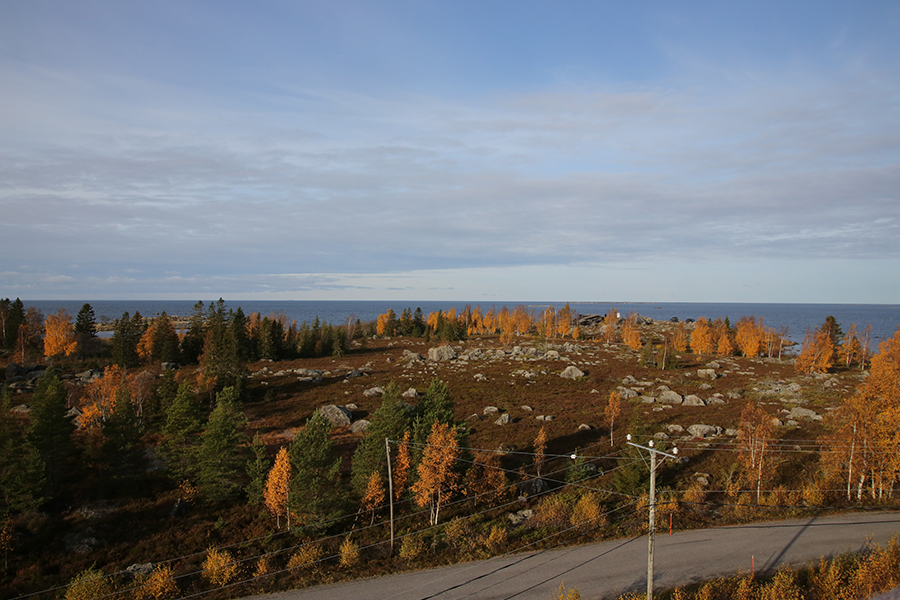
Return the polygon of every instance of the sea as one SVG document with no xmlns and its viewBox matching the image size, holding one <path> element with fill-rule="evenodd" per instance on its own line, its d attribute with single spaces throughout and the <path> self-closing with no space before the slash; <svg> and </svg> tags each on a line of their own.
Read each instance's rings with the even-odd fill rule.
<svg viewBox="0 0 900 600">
<path fill-rule="evenodd" d="M 627 302 L 569 302 L 570 310 L 579 315 L 606 314 L 613 306 L 624 317 L 633 312 L 657 320 L 709 318 L 729 318 L 734 325 L 743 316 L 760 318 L 765 325 L 785 334 L 794 342 L 801 343 L 808 329 L 819 327 L 829 315 L 835 317 L 845 333 L 854 322 L 860 332 L 868 325 L 872 326 L 871 348 L 875 351 L 880 341 L 892 337 L 900 325 L 900 304 L 731 303 Z M 283 314 L 291 321 L 312 323 L 315 319 L 335 325 L 358 319 L 363 322 L 376 320 L 378 315 L 392 308 L 398 316 L 404 308 L 420 308 L 426 316 L 431 312 L 453 308 L 459 313 L 468 305 L 487 311 L 493 306 L 499 311 L 505 306 L 511 310 L 520 305 L 537 314 L 553 305 L 558 311 L 566 303 L 525 301 L 488 304 L 482 302 L 448 301 L 337 301 L 300 300 L 287 301 L 225 300 L 226 308 L 241 308 L 246 315 L 259 312 L 262 316 Z M 196 301 L 169 300 L 46 300 L 32 301 L 22 300 L 26 307 L 34 307 L 46 316 L 64 308 L 74 317 L 86 302 L 92 306 L 98 323 L 121 318 L 124 313 L 140 312 L 143 317 L 153 317 L 165 312 L 171 316 L 188 316 L 193 314 Z M 203 301 L 206 308 L 211 302 Z"/>
</svg>

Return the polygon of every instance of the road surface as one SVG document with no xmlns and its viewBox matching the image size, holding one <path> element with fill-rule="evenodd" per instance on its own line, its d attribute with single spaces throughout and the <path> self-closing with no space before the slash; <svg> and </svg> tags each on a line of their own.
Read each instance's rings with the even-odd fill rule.
<svg viewBox="0 0 900 600">
<path fill-rule="evenodd" d="M 577 588 L 584 600 L 614 597 L 621 593 L 646 590 L 647 536 L 548 551 L 519 554 L 435 569 L 400 574 L 253 597 L 253 600 L 551 600 L 561 581 L 569 588 Z M 754 563 L 757 572 L 773 571 L 783 564 L 805 564 L 820 557 L 863 549 L 869 539 L 884 546 L 894 534 L 900 532 L 900 512 L 872 512 L 714 528 L 656 535 L 654 589 L 660 590 L 743 571 L 748 573 Z"/>
</svg>

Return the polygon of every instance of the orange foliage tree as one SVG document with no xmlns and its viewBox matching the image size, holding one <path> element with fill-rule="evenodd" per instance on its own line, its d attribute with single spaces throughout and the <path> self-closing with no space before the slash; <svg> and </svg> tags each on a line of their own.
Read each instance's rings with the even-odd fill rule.
<svg viewBox="0 0 900 600">
<path fill-rule="evenodd" d="M 832 367 L 835 351 L 832 338 L 827 331 L 821 329 L 814 331 L 808 330 L 804 339 L 803 348 L 795 363 L 795 369 L 801 373 L 825 373 Z"/>
<path fill-rule="evenodd" d="M 286 518 L 286 523 L 289 530 L 290 526 L 290 515 L 288 494 L 291 476 L 291 467 L 289 454 L 286 447 L 282 447 L 277 454 L 275 462 L 268 475 L 265 486 L 264 498 L 267 509 L 276 517 L 276 527 L 280 528 L 280 519 L 283 514 Z"/>
<path fill-rule="evenodd" d="M 74 354 L 77 350 L 77 345 L 72 317 L 67 313 L 66 309 L 62 308 L 54 315 L 50 315 L 45 319 L 44 354 L 47 358 L 61 355 L 70 356 Z"/>
<path fill-rule="evenodd" d="M 412 462 L 409 443 L 410 441 L 410 431 L 406 430 L 397 451 L 397 458 L 393 470 L 394 501 L 399 501 L 401 497 L 408 480 Z"/>
<path fill-rule="evenodd" d="M 743 467 L 744 477 L 756 490 L 757 504 L 760 503 L 762 483 L 767 480 L 771 470 L 771 462 L 769 458 L 769 447 L 773 430 L 772 417 L 750 401 L 742 412 L 740 420 L 740 428 L 738 437 L 739 455 Z"/>
<path fill-rule="evenodd" d="M 900 441 L 900 346 L 900 327 L 893 337 L 881 343 L 877 354 L 872 358 L 870 375 L 833 415 L 833 432 L 822 441 L 832 451 L 824 455 L 831 460 L 826 461 L 822 468 L 841 471 L 846 483 L 846 495 L 850 500 L 855 486 L 857 500 L 861 499 L 864 491 L 867 487 L 872 499 L 891 493 L 900 472 L 900 459 L 896 450 Z"/>
<path fill-rule="evenodd" d="M 704 355 L 714 354 L 713 347 L 712 329 L 708 320 L 706 317 L 699 317 L 696 322 L 691 338 L 690 345 L 692 351 L 697 354 Z"/>
<path fill-rule="evenodd" d="M 688 350 L 689 336 L 687 329 L 684 322 L 680 321 L 676 326 L 672 339 L 674 349 L 678 352 L 685 352 Z"/>
<path fill-rule="evenodd" d="M 456 461 L 459 457 L 460 451 L 454 428 L 446 423 L 434 422 L 417 472 L 418 478 L 412 489 L 417 505 L 421 507 L 430 506 L 430 523 L 435 526 L 438 522 L 440 507 L 456 491 L 458 476 L 454 469 Z"/>
<path fill-rule="evenodd" d="M 367 483 L 367 488 L 361 502 L 361 511 L 371 513 L 371 519 L 370 524 L 373 524 L 375 519 L 377 510 L 384 504 L 385 496 L 384 484 L 380 474 L 377 470 L 372 472 Z"/>
<path fill-rule="evenodd" d="M 623 325 L 622 332 L 623 342 L 632 350 L 637 351 L 641 349 L 642 345 L 640 333 L 637 326 L 637 316 L 635 313 L 631 313 Z"/>
<path fill-rule="evenodd" d="M 545 456 L 547 444 L 547 435 L 544 427 L 542 426 L 534 441 L 534 462 L 537 476 L 540 477 L 543 464 L 545 460 Z"/>
<path fill-rule="evenodd" d="M 621 413 L 622 409 L 622 398 L 615 390 L 610 393 L 607 406 L 605 409 L 605 415 L 609 423 L 610 433 L 610 444 L 614 445 L 614 424 L 616 420 Z"/>
<path fill-rule="evenodd" d="M 616 329 L 619 319 L 618 312 L 615 307 L 612 307 L 605 316 L 603 322 L 605 327 L 604 332 L 604 340 L 607 344 L 616 342 Z"/>
<path fill-rule="evenodd" d="M 761 354 L 764 348 L 764 342 L 765 332 L 761 318 L 757 320 L 755 317 L 742 316 L 737 323 L 735 337 L 735 343 L 738 349 L 744 356 L 751 357 L 757 356 Z"/>
</svg>

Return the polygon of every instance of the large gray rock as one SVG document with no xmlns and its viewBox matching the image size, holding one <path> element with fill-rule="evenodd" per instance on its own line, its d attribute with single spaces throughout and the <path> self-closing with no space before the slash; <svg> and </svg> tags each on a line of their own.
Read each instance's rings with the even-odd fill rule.
<svg viewBox="0 0 900 600">
<path fill-rule="evenodd" d="M 563 378 L 572 379 L 572 380 L 584 377 L 585 373 L 573 365 L 568 366 L 560 375 Z"/>
<path fill-rule="evenodd" d="M 698 396 L 694 395 L 688 395 L 684 397 L 682 405 L 687 406 L 706 406 L 706 402 Z"/>
<path fill-rule="evenodd" d="M 798 419 L 818 421 L 822 421 L 824 418 L 813 410 L 800 407 L 795 407 L 790 411 L 789 416 L 792 419 Z"/>
<path fill-rule="evenodd" d="M 380 387 L 376 387 L 370 388 L 364 391 L 363 394 L 366 397 L 371 397 L 380 396 L 384 394 L 384 390 Z"/>
<path fill-rule="evenodd" d="M 657 402 L 667 404 L 681 404 L 683 401 L 683 397 L 679 394 L 671 390 L 665 390 L 658 394 L 657 398 Z"/>
<path fill-rule="evenodd" d="M 450 345 L 446 345 L 428 349 L 428 359 L 435 362 L 448 361 L 457 358 L 457 353 Z"/>
<path fill-rule="evenodd" d="M 695 424 L 688 427 L 687 430 L 689 434 L 696 438 L 705 438 L 717 435 L 718 431 L 718 428 L 714 426 L 703 424 Z"/>
<path fill-rule="evenodd" d="M 499 418 L 494 421 L 494 425 L 506 425 L 512 422 L 512 420 L 509 413 L 502 413 Z"/>
<path fill-rule="evenodd" d="M 716 369 L 708 368 L 706 369 L 698 369 L 698 377 L 706 379 L 714 380 L 717 378 L 717 374 L 715 370 Z"/>
<path fill-rule="evenodd" d="M 351 415 L 350 411 L 343 407 L 335 405 L 327 405 L 319 408 L 319 412 L 326 418 L 333 428 L 344 427 L 351 425 Z"/>
<path fill-rule="evenodd" d="M 365 433 L 370 425 L 370 421 L 363 419 L 356 421 L 350 426 L 350 431 L 354 433 Z"/>
</svg>

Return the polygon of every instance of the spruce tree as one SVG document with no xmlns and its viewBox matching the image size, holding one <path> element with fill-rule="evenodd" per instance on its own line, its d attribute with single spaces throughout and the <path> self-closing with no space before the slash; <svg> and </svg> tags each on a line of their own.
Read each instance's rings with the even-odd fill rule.
<svg viewBox="0 0 900 600">
<path fill-rule="evenodd" d="M 170 475 L 174 481 L 193 480 L 197 473 L 196 455 L 199 442 L 198 436 L 203 426 L 200 408 L 193 390 L 189 383 L 185 382 L 180 386 L 175 399 L 166 414 L 166 422 L 162 429 L 163 436 L 161 448 L 164 457 L 167 463 Z"/>
<path fill-rule="evenodd" d="M 297 434 L 292 442 L 289 450 L 291 463 L 295 474 L 291 481 L 289 499 L 292 511 L 300 516 L 302 521 L 308 524 L 334 515 L 338 510 L 339 497 L 337 487 L 340 465 L 340 456 L 333 456 L 331 442 L 329 438 L 330 424 L 322 414 L 316 411 L 306 424 L 305 428 Z"/>
<path fill-rule="evenodd" d="M 37 450 L 25 437 L 23 424 L 11 411 L 11 401 L 8 391 L 5 387 L 0 394 L 0 515 L 21 512 L 38 506 L 41 501 L 41 490 L 44 484 L 45 466 Z"/>
<path fill-rule="evenodd" d="M 247 420 L 238 403 L 238 395 L 234 387 L 227 387 L 216 395 L 216 405 L 210 416 L 202 436 L 198 456 L 199 475 L 198 479 L 200 488 L 206 498 L 214 502 L 220 502 L 231 498 L 239 488 L 237 480 L 246 459 L 246 435 L 242 432 Z"/>
<path fill-rule="evenodd" d="M 145 328 L 145 323 L 139 312 L 135 312 L 133 316 L 129 316 L 129 312 L 125 312 L 120 319 L 115 320 L 113 335 L 111 339 L 113 362 L 124 368 L 130 368 L 139 365 L 138 345 Z"/>
<path fill-rule="evenodd" d="M 402 401 L 401 394 L 398 386 L 392 382 L 385 387 L 381 406 L 373 413 L 365 436 L 360 442 L 354 454 L 351 469 L 351 484 L 354 490 L 360 497 L 364 495 L 369 478 L 373 471 L 378 471 L 386 480 L 387 476 L 387 458 L 385 452 L 385 439 L 399 440 L 410 425 L 406 402 Z"/>
<path fill-rule="evenodd" d="M 265 444 L 262 443 L 259 433 L 257 432 L 254 437 L 251 446 L 252 458 L 248 459 L 245 464 L 245 472 L 249 480 L 244 489 L 247 495 L 248 502 L 253 505 L 260 505 L 263 503 L 267 476 L 271 467 L 271 462 L 268 458 Z"/>
<path fill-rule="evenodd" d="M 127 388 L 123 386 L 116 391 L 114 408 L 108 419 L 103 422 L 102 430 L 105 439 L 102 448 L 104 460 L 109 468 L 111 479 L 124 484 L 136 478 L 141 471 L 143 466 L 142 451 L 140 445 L 141 433 L 136 409 L 131 400 L 131 396 Z"/>
<path fill-rule="evenodd" d="M 37 380 L 32 398 L 31 422 L 26 438 L 39 452 L 46 467 L 46 479 L 48 496 L 54 496 L 61 488 L 63 479 L 74 459 L 75 449 L 72 437 L 75 427 L 68 413 L 66 388 L 51 367 Z"/>
<path fill-rule="evenodd" d="M 97 337 L 97 330 L 94 309 L 89 303 L 85 303 L 81 308 L 77 314 L 74 327 L 76 335 L 80 335 L 86 337 Z"/>
</svg>

